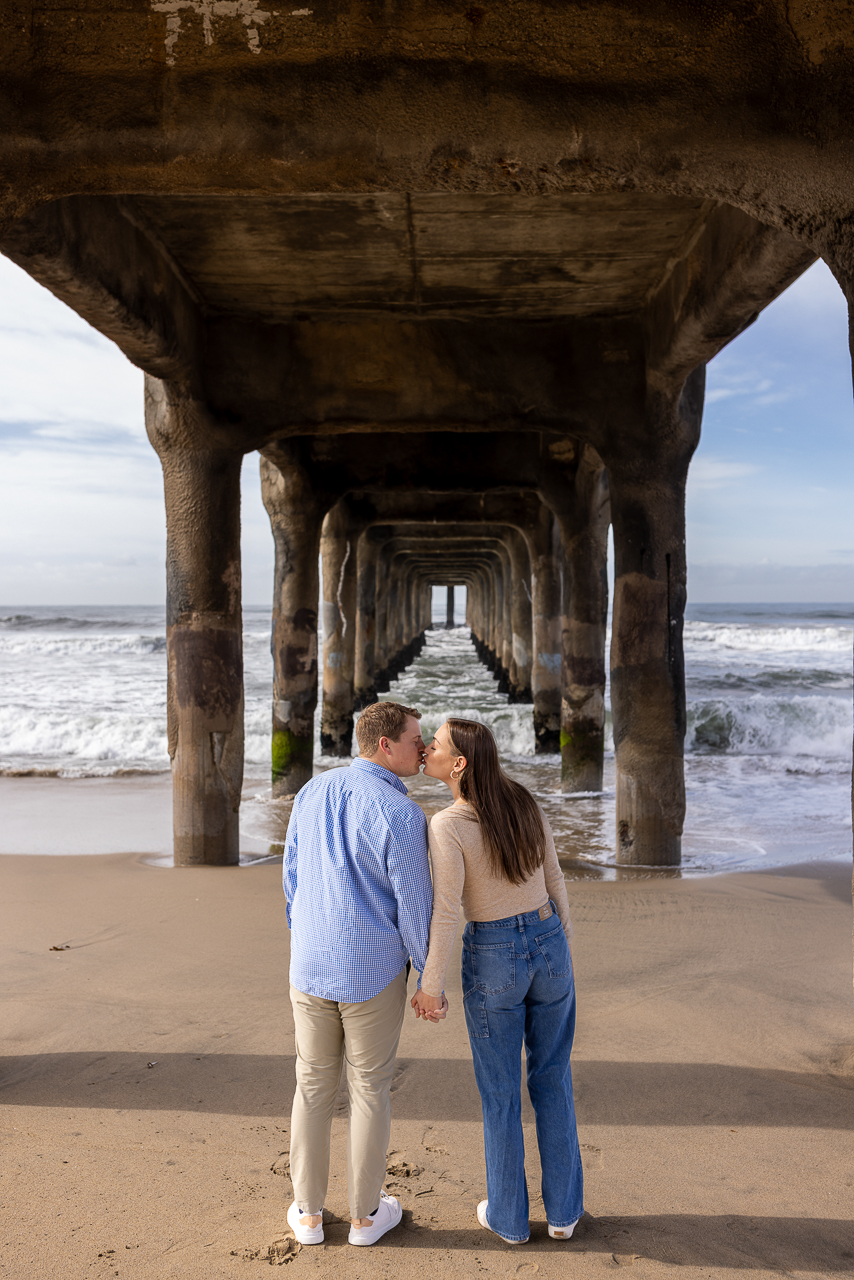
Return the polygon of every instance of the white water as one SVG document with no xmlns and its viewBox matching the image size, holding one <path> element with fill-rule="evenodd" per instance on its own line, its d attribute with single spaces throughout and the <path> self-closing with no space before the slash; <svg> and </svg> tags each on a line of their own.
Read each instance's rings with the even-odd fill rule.
<svg viewBox="0 0 854 1280">
<path fill-rule="evenodd" d="M 689 714 L 685 761 L 689 803 L 683 854 L 686 870 L 707 871 L 845 855 L 850 849 L 850 782 L 852 727 L 852 609 L 844 606 L 697 606 L 684 629 Z M 165 708 L 165 629 L 162 609 L 0 609 L 0 774 L 103 778 L 168 772 Z M 510 706 L 475 655 L 465 628 L 429 633 L 425 652 L 385 695 L 421 707 L 426 737 L 451 713 L 481 720 L 492 727 L 509 768 L 543 799 L 565 858 L 576 874 L 610 874 L 614 823 L 612 752 L 606 760 L 606 790 L 600 797 L 561 797 L 558 758 L 535 758 L 530 706 Z M 270 710 L 269 611 L 253 607 L 245 610 L 246 730 L 247 785 L 242 824 L 248 842 L 280 840 L 287 807 L 269 801 L 267 786 Z M 444 804 L 444 791 L 421 779 L 412 788 L 432 808 Z"/>
</svg>

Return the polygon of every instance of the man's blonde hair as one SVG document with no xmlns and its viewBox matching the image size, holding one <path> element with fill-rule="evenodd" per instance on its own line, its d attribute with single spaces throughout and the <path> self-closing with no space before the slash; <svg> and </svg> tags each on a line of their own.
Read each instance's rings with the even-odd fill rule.
<svg viewBox="0 0 854 1280">
<path fill-rule="evenodd" d="M 421 720 L 421 713 L 415 708 L 389 701 L 374 703 L 365 708 L 356 724 L 355 729 L 360 755 L 366 757 L 374 756 L 379 749 L 380 738 L 386 737 L 395 742 L 399 740 L 409 717 Z"/>
</svg>

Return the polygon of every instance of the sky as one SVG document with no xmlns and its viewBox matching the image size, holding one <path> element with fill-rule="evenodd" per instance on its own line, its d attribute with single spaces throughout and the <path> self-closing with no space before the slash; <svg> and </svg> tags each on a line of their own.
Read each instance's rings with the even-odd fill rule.
<svg viewBox="0 0 854 1280">
<path fill-rule="evenodd" d="M 845 299 L 826 266 L 817 262 L 709 365 L 702 438 L 690 470 L 687 501 L 688 588 L 690 602 L 854 602 L 854 415 Z M 12 263 L 0 258 L 0 605 L 156 604 L 164 597 L 165 520 L 160 466 L 143 430 L 142 374 L 106 339 Z M 266 605 L 272 593 L 273 546 L 260 494 L 257 454 L 243 462 L 242 548 L 245 603 Z"/>
</svg>

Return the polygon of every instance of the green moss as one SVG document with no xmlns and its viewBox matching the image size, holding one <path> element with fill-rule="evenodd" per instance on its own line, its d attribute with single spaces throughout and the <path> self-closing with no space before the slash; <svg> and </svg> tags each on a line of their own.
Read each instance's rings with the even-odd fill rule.
<svg viewBox="0 0 854 1280">
<path fill-rule="evenodd" d="M 310 739 L 300 737 L 287 730 L 278 730 L 273 732 L 272 743 L 272 778 L 274 783 L 289 774 L 296 766 L 311 767 L 313 756 L 312 743 Z"/>
<path fill-rule="evenodd" d="M 560 744 L 561 752 L 566 747 L 571 747 L 574 741 L 572 735 L 561 729 L 560 736 Z"/>
</svg>

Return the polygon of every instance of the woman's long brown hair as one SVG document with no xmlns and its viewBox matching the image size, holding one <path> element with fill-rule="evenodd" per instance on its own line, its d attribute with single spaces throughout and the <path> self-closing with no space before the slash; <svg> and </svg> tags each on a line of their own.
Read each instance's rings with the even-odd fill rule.
<svg viewBox="0 0 854 1280">
<path fill-rule="evenodd" d="M 467 764 L 459 779 L 460 796 L 471 805 L 479 822 L 494 874 L 518 885 L 523 883 L 544 863 L 546 840 L 542 815 L 534 798 L 526 788 L 508 777 L 500 766 L 496 743 L 490 729 L 479 722 L 454 718 L 447 721 L 453 752 L 466 758 Z"/>
</svg>

